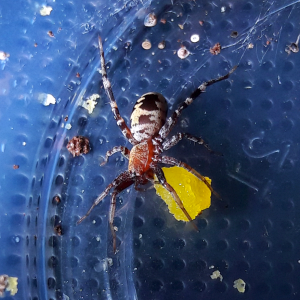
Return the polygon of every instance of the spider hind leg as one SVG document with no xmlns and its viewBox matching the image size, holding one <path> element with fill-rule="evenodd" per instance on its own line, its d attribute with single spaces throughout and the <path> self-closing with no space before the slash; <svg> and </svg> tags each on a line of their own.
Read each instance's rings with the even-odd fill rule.
<svg viewBox="0 0 300 300">
<path fill-rule="evenodd" d="M 163 172 L 161 168 L 157 166 L 156 166 L 154 170 L 157 177 L 159 181 L 164 187 L 172 196 L 178 206 L 187 218 L 191 223 L 193 227 L 194 227 L 196 231 L 199 231 L 198 227 L 196 225 L 193 221 L 189 214 L 186 210 L 181 200 L 172 186 L 167 182 Z"/>
<path fill-rule="evenodd" d="M 190 166 L 187 164 L 172 157 L 166 156 L 162 156 L 159 161 L 159 162 L 170 165 L 175 166 L 181 167 L 187 170 L 187 171 L 191 173 L 203 182 L 218 199 L 222 200 L 222 199 L 219 194 L 215 191 L 214 190 L 210 184 L 205 178 L 205 177 L 198 172 Z"/>
</svg>

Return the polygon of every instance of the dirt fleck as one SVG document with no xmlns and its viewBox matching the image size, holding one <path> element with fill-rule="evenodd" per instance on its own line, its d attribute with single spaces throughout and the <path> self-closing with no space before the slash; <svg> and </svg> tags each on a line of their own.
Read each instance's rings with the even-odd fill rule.
<svg viewBox="0 0 300 300">
<path fill-rule="evenodd" d="M 68 142 L 67 147 L 68 151 L 74 156 L 72 157 L 78 156 L 82 154 L 86 154 L 89 153 L 90 149 L 89 142 L 88 138 L 87 138 L 83 136 L 75 136 Z"/>
<path fill-rule="evenodd" d="M 214 55 L 218 55 L 221 51 L 221 47 L 220 43 L 216 43 L 211 49 L 210 47 L 210 53 Z"/>
</svg>

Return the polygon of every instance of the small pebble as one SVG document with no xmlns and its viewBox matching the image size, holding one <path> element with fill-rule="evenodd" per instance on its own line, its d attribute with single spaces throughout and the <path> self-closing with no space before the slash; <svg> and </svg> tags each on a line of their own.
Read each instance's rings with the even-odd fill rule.
<svg viewBox="0 0 300 300">
<path fill-rule="evenodd" d="M 146 39 L 146 40 L 143 41 L 142 46 L 143 49 L 147 50 L 151 49 L 152 46 L 150 41 Z"/>
<path fill-rule="evenodd" d="M 183 46 L 177 51 L 177 54 L 180 59 L 184 59 L 188 57 L 190 53 L 186 48 L 187 47 Z"/>
<path fill-rule="evenodd" d="M 145 17 L 144 21 L 144 25 L 147 27 L 152 27 L 156 25 L 157 23 L 157 18 L 155 14 L 154 13 L 150 13 Z"/>
<path fill-rule="evenodd" d="M 163 41 L 159 43 L 158 46 L 159 49 L 164 49 L 165 47 L 165 41 Z"/>
</svg>

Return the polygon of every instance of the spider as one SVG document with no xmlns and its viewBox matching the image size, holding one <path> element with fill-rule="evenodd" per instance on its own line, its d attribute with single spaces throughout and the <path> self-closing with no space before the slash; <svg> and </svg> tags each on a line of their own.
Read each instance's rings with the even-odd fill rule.
<svg viewBox="0 0 300 300">
<path fill-rule="evenodd" d="M 119 193 L 134 183 L 137 190 L 140 185 L 144 185 L 149 182 L 154 183 L 154 176 L 155 174 L 159 182 L 172 196 L 179 207 L 190 222 L 192 220 L 172 186 L 167 182 L 163 172 L 159 164 L 163 164 L 182 167 L 204 182 L 214 195 L 219 196 L 203 176 L 186 163 L 178 160 L 176 158 L 162 155 L 162 153 L 175 145 L 184 138 L 205 146 L 211 153 L 213 152 L 201 137 L 196 137 L 188 133 L 178 133 L 167 139 L 167 137 L 176 123 L 183 110 L 191 104 L 200 94 L 204 92 L 208 86 L 228 78 L 235 70 L 237 66 L 233 68 L 225 75 L 215 79 L 210 80 L 201 84 L 186 100 L 179 105 L 178 109 L 173 112 L 172 116 L 167 119 L 167 113 L 168 107 L 166 99 L 160 93 L 150 92 L 143 95 L 139 98 L 134 106 L 130 119 L 131 121 L 131 129 L 127 126 L 119 111 L 106 70 L 104 52 L 102 42 L 100 37 L 98 37 L 101 65 L 101 70 L 104 89 L 109 99 L 113 115 L 119 127 L 126 138 L 134 147 L 130 150 L 123 146 L 116 146 L 107 152 L 104 161 L 101 166 L 107 163 L 109 157 L 120 151 L 129 161 L 128 170 L 124 171 L 114 179 L 96 199 L 86 214 L 80 218 L 77 224 L 81 223 L 91 212 L 112 190 L 109 214 L 109 223 L 111 232 L 113 239 L 113 250 L 116 254 L 116 235 L 113 224 L 116 205 L 116 198 Z"/>
</svg>

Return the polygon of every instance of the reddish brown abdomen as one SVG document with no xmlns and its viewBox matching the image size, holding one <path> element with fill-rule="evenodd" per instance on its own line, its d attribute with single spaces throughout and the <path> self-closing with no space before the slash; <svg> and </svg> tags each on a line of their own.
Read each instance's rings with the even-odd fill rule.
<svg viewBox="0 0 300 300">
<path fill-rule="evenodd" d="M 140 142 L 146 140 L 150 139 L 157 134 L 166 121 L 167 113 L 168 106 L 166 100 L 162 95 L 158 93 L 151 92 L 141 96 L 137 101 L 133 109 L 130 120 L 131 120 L 131 131 L 135 139 Z"/>
<path fill-rule="evenodd" d="M 147 141 L 145 141 L 138 144 L 133 147 L 130 152 L 128 170 L 135 173 L 138 177 L 139 176 L 146 172 L 149 168 L 153 154 L 153 145 L 151 140 Z"/>
</svg>

